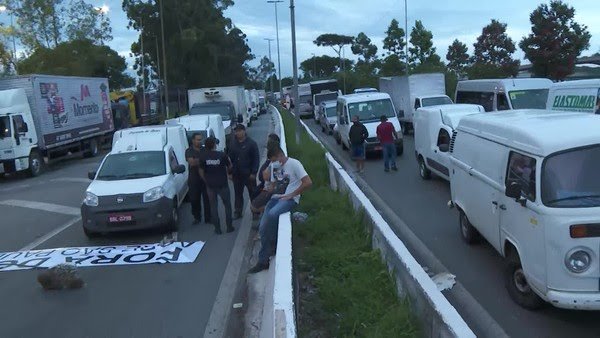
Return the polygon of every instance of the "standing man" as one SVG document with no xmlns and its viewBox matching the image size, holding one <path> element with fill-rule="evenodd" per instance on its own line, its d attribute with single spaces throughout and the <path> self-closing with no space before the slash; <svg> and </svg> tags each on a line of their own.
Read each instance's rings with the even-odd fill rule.
<svg viewBox="0 0 600 338">
<path fill-rule="evenodd" d="M 393 124 L 389 122 L 386 116 L 382 115 L 380 119 L 381 123 L 377 128 L 377 137 L 382 147 L 383 152 L 384 164 L 384 168 L 385 172 L 390 172 L 390 164 L 392 170 L 397 171 L 396 160 L 396 153 L 395 140 L 397 136 L 396 131 Z"/>
<path fill-rule="evenodd" d="M 215 234 L 222 234 L 220 223 L 218 209 L 218 197 L 220 197 L 225 209 L 225 213 L 227 229 L 227 234 L 235 230 L 232 224 L 232 212 L 229 186 L 227 177 L 229 169 L 231 171 L 231 162 L 229 158 L 225 153 L 215 150 L 216 146 L 216 139 L 210 136 L 206 141 L 205 146 L 207 150 L 203 160 L 200 164 L 200 175 L 206 183 L 212 218 L 212 222 L 215 228 Z"/>
<path fill-rule="evenodd" d="M 229 151 L 229 155 L 233 166 L 231 173 L 234 186 L 235 202 L 234 208 L 235 208 L 234 218 L 238 219 L 242 217 L 242 213 L 244 196 L 244 187 L 247 187 L 249 198 L 253 198 L 256 185 L 256 175 L 259 165 L 259 152 L 256 142 L 247 136 L 244 124 L 239 124 L 235 126 L 235 138 L 231 143 Z"/>
<path fill-rule="evenodd" d="M 364 163 L 366 154 L 365 149 L 365 142 L 368 137 L 368 131 L 364 125 L 360 121 L 358 116 L 354 115 L 352 118 L 353 124 L 350 129 L 349 134 L 349 139 L 351 146 L 352 154 L 352 158 L 356 161 L 357 169 L 358 173 L 364 173 Z"/>
<path fill-rule="evenodd" d="M 248 273 L 256 273 L 265 270 L 269 268 L 269 258 L 275 252 L 277 237 L 279 216 L 284 213 L 291 211 L 300 201 L 300 195 L 312 185 L 312 181 L 302 165 L 298 160 L 286 157 L 283 151 L 278 145 L 268 150 L 268 157 L 271 161 L 273 165 L 273 178 L 277 181 L 289 181 L 283 194 L 274 194 L 266 205 L 260 222 L 259 231 L 261 239 L 261 247 L 257 264 Z"/>
<path fill-rule="evenodd" d="M 191 205 L 192 214 L 194 218 L 193 224 L 197 224 L 201 222 L 202 207 L 202 203 L 204 203 L 204 210 L 205 222 L 210 222 L 211 218 L 211 214 L 205 181 L 202 178 L 199 173 L 199 169 L 200 163 L 206 153 L 205 149 L 202 145 L 202 134 L 198 133 L 194 133 L 192 137 L 192 146 L 186 150 L 185 155 L 187 161 L 189 165 L 188 181 L 189 191 L 189 197 Z"/>
</svg>

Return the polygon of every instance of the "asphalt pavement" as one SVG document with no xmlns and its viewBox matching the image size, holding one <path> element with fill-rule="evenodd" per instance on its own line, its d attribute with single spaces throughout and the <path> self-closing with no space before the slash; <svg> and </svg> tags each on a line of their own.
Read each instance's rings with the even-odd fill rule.
<svg viewBox="0 0 600 338">
<path fill-rule="evenodd" d="M 422 180 L 418 173 L 418 167 L 414 152 L 414 143 L 412 134 L 404 137 L 404 155 L 397 158 L 398 172 L 385 173 L 380 154 L 372 154 L 366 163 L 365 173 L 361 175 L 364 180 L 425 245 L 467 291 L 510 337 L 600 337 L 600 323 L 597 312 L 562 310 L 549 305 L 537 312 L 528 311 L 518 306 L 510 299 L 504 286 L 502 271 L 504 266 L 502 257 L 487 243 L 471 246 L 466 245 L 460 237 L 457 211 L 448 208 L 447 203 L 450 199 L 450 183 L 436 177 L 428 181 Z M 334 138 L 321 132 L 321 128 L 312 120 L 303 120 L 326 146 L 333 156 L 347 163 L 350 158 L 349 153 L 336 144 Z M 464 309 L 459 306 L 453 290 L 443 292 L 469 323 Z M 354 168 L 347 168 L 348 172 L 352 173 Z M 390 222 L 391 227 L 398 226 Z"/>
<path fill-rule="evenodd" d="M 135 265 L 79 268 L 86 285 L 83 289 L 52 292 L 44 292 L 35 279 L 39 271 L 33 270 L 0 272 L 0 280 L 3 286 L 0 290 L 0 319 L 0 337 L 203 337 L 239 229 L 230 234 L 214 235 L 213 226 L 208 224 L 192 225 L 190 206 L 186 202 L 180 210 L 180 224 L 178 235 L 179 241 L 204 241 L 205 245 L 194 263 L 187 264 Z M 47 172 L 37 178 L 9 177 L 0 179 L 0 252 L 33 249 L 159 243 L 166 233 L 159 231 L 141 231 L 88 239 L 83 233 L 79 211 L 84 192 L 88 185 L 87 172 L 96 169 L 102 157 L 91 159 L 70 159 L 51 166 Z M 248 134 L 257 141 L 260 150 L 264 148 L 270 120 L 262 116 L 248 130 Z M 238 227 L 241 221 L 234 221 L 234 226 Z"/>
</svg>

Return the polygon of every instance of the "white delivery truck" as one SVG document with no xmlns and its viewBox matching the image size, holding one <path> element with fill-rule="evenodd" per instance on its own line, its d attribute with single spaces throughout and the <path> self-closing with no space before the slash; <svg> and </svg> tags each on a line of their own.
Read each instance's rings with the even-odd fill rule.
<svg viewBox="0 0 600 338">
<path fill-rule="evenodd" d="M 217 114 L 211 115 L 189 115 L 167 120 L 165 122 L 166 125 L 181 125 L 185 129 L 189 146 L 192 146 L 191 141 L 194 134 L 199 133 L 202 135 L 202 139 L 205 140 L 209 137 L 214 137 L 217 141 L 216 151 L 225 151 L 228 145 L 226 136 L 222 121 L 221 115 Z"/>
<path fill-rule="evenodd" d="M 341 95 L 341 91 L 339 91 L 338 87 L 337 80 L 333 79 L 323 80 L 314 81 L 310 82 L 311 93 L 313 113 L 313 116 L 316 123 L 319 123 L 319 118 L 318 113 L 321 102 L 334 100 L 336 102 L 337 96 Z"/>
<path fill-rule="evenodd" d="M 547 109 L 556 110 L 582 112 L 600 114 L 600 79 L 591 79 L 589 80 L 579 80 L 562 82 L 552 84 L 549 90 L 547 105 Z"/>
<path fill-rule="evenodd" d="M 504 274 L 503 278 L 509 295 L 520 306 L 535 310 L 545 301 L 559 308 L 586 310 L 600 310 L 600 181 L 597 176 L 600 171 L 600 118 L 591 114 L 542 110 L 517 110 L 509 112 L 471 115 L 463 118 L 459 124 L 450 149 L 453 168 L 450 175 L 452 204 L 459 210 L 460 234 L 469 245 L 482 236 L 505 258 Z"/>
<path fill-rule="evenodd" d="M 253 89 L 249 91 L 250 95 L 250 99 L 252 110 L 252 114 L 251 118 L 255 121 L 258 117 L 260 109 L 259 104 L 259 95 L 258 90 L 254 89 Z"/>
<path fill-rule="evenodd" d="M 460 120 L 464 117 L 472 114 L 485 112 L 484 108 L 479 105 L 465 104 L 452 104 L 448 105 L 444 105 L 425 107 L 418 109 L 413 121 L 414 125 L 414 131 L 415 153 L 419 167 L 419 173 L 422 178 L 426 180 L 430 179 L 432 173 L 446 180 L 449 180 L 449 174 L 450 162 L 448 153 L 450 145 L 451 138 Z"/>
<path fill-rule="evenodd" d="M 299 102 L 295 104 L 296 108 L 299 113 L 301 118 L 309 116 L 313 116 L 313 100 L 310 83 L 303 84 L 298 84 L 298 90 Z"/>
<path fill-rule="evenodd" d="M 217 114 L 222 115 L 223 125 L 227 135 L 231 133 L 233 124 L 241 123 L 247 126 L 249 123 L 247 116 L 247 107 L 244 94 L 244 88 L 241 86 L 231 86 L 227 87 L 215 87 L 195 89 L 188 90 L 189 115 L 206 115 Z"/>
<path fill-rule="evenodd" d="M 103 160 L 97 172 L 89 172 L 88 177 L 93 180 L 86 190 L 81 209 L 83 231 L 89 238 L 105 232 L 117 232 L 162 227 L 177 230 L 179 215 L 178 211 L 188 193 L 188 165 L 184 155 L 188 144 L 184 128 L 178 124 L 172 126 L 155 126 L 139 127 L 121 130 L 115 133 L 112 150 Z"/>
<path fill-rule="evenodd" d="M 90 78 L 42 75 L 27 75 L 0 80 L 0 174 L 27 171 L 32 176 L 37 176 L 42 172 L 44 164 L 67 154 L 80 153 L 88 157 L 98 155 L 100 145 L 110 140 L 114 129 L 114 125 L 109 94 L 108 80 L 104 78 Z"/>
<path fill-rule="evenodd" d="M 418 74 L 407 76 L 383 77 L 379 78 L 379 88 L 381 92 L 387 93 L 391 96 L 395 106 L 398 110 L 398 114 L 404 133 L 408 133 L 412 126 L 413 120 L 415 113 L 418 108 L 436 105 L 453 104 L 452 100 L 446 95 L 445 86 L 445 77 L 443 73 L 431 73 L 429 74 Z"/>
<path fill-rule="evenodd" d="M 552 84 L 552 80 L 540 78 L 515 78 L 513 79 L 487 79 L 459 81 L 457 85 L 455 97 L 455 102 L 460 103 L 475 104 L 483 106 L 487 112 L 517 109 L 545 109 L 548 96 L 548 90 Z"/>
</svg>

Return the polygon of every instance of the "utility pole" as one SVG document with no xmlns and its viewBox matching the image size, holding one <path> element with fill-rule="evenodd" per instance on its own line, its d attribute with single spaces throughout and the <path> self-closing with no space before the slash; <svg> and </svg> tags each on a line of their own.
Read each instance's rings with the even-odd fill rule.
<svg viewBox="0 0 600 338">
<path fill-rule="evenodd" d="M 311 53 L 313 60 L 313 75 L 312 73 L 313 78 L 314 78 L 318 77 L 316 75 L 316 59 L 315 59 L 316 57 L 314 53 Z"/>
<path fill-rule="evenodd" d="M 409 74 L 409 70 L 408 51 L 408 42 L 409 44 L 408 37 L 408 19 L 407 4 L 407 0 L 404 0 L 405 8 L 405 42 L 406 64 L 406 73 L 407 77 Z"/>
<path fill-rule="evenodd" d="M 160 102 L 161 95 L 162 86 L 161 81 L 160 60 L 159 46 L 158 42 L 158 38 L 159 37 L 155 36 L 156 52 L 156 63 L 157 67 L 158 83 L 158 96 L 159 100 Z M 160 114 L 162 114 L 163 107 L 162 106 L 161 102 L 158 103 L 160 107 Z M 158 111 L 155 113 L 159 113 Z"/>
<path fill-rule="evenodd" d="M 146 90 L 145 79 L 146 75 L 145 60 L 145 56 L 143 40 L 143 18 L 140 17 L 141 25 L 142 28 L 140 32 L 141 51 L 142 59 L 142 91 L 143 97 L 142 95 L 143 105 L 142 115 L 143 117 L 146 113 Z"/>
<path fill-rule="evenodd" d="M 271 54 L 271 42 L 274 40 L 271 38 L 267 38 L 263 39 L 268 41 L 269 55 L 269 62 L 272 63 Z M 274 92 L 273 84 L 273 80 L 272 76 L 274 72 L 272 71 L 274 70 L 270 69 L 269 76 L 270 84 L 270 88 L 271 92 Z"/>
<path fill-rule="evenodd" d="M 300 106 L 298 88 L 298 75 L 297 56 L 296 43 L 295 20 L 295 11 L 294 0 L 290 0 L 291 27 L 292 47 L 293 73 L 293 87 L 294 107 L 294 111 L 296 122 L 296 130 L 295 134 L 296 144 L 300 144 L 300 127 L 301 129 L 299 106 Z"/>
<path fill-rule="evenodd" d="M 160 2 L 160 13 L 161 29 L 162 43 L 163 65 L 164 80 L 165 96 L 166 118 L 170 118 L 169 99 L 169 95 L 167 75 L 167 61 L 165 43 L 164 25 L 163 4 L 163 0 L 156 0 Z"/>
<path fill-rule="evenodd" d="M 275 8 L 276 28 L 277 49 L 278 61 L 278 71 L 279 89 L 280 95 L 283 96 L 282 87 L 281 69 L 280 56 L 279 32 L 278 23 L 278 9 L 277 4 L 283 2 L 283 0 L 268 0 L 267 3 L 273 3 Z"/>
</svg>

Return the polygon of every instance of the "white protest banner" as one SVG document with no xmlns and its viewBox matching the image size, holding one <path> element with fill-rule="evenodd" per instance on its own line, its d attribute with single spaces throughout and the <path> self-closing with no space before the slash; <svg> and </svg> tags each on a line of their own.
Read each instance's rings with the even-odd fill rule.
<svg viewBox="0 0 600 338">
<path fill-rule="evenodd" d="M 141 264 L 188 263 L 194 262 L 203 247 L 204 242 L 199 241 L 195 242 L 174 242 L 167 244 L 149 244 L 114 246 L 84 247 L 61 248 L 0 253 L 0 271 L 9 271 L 42 268 L 50 268 L 59 264 L 67 263 L 82 267 Z"/>
</svg>

